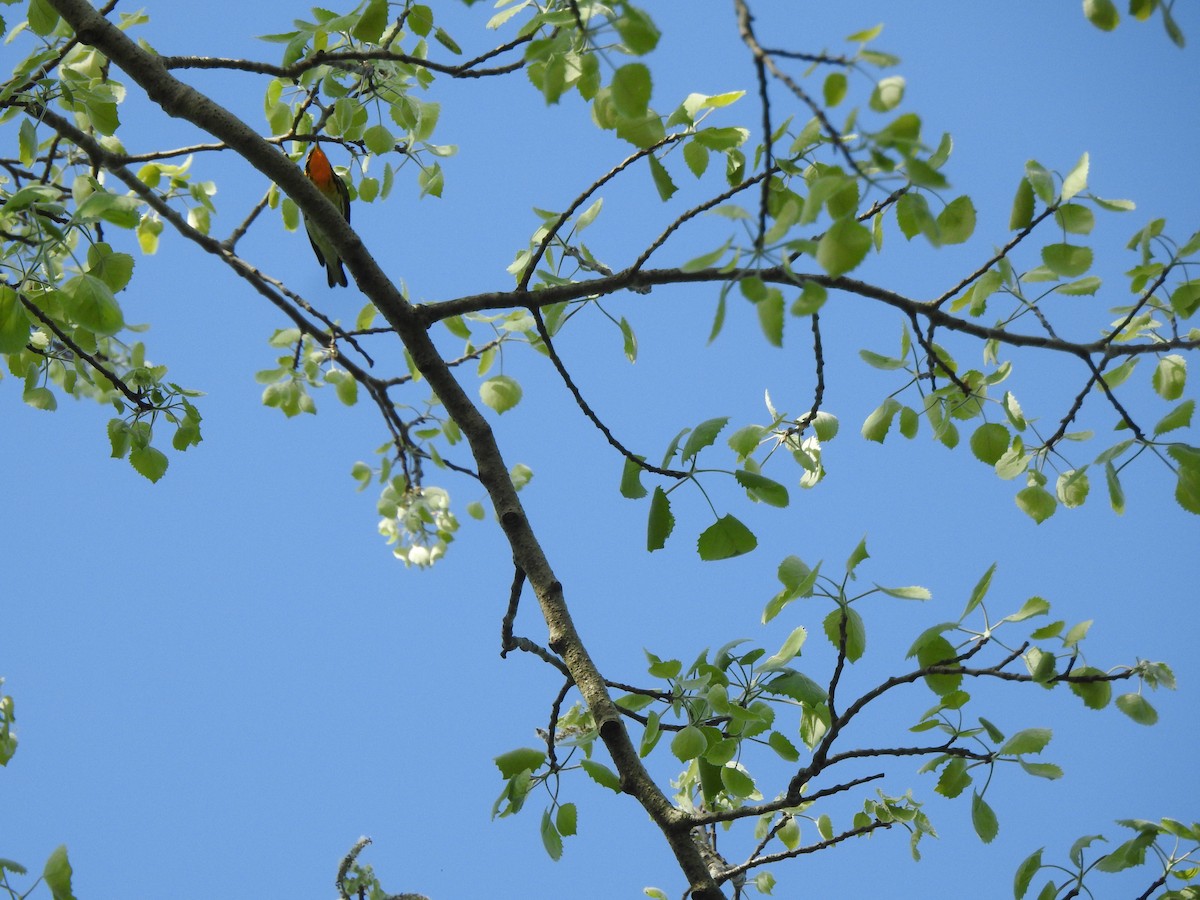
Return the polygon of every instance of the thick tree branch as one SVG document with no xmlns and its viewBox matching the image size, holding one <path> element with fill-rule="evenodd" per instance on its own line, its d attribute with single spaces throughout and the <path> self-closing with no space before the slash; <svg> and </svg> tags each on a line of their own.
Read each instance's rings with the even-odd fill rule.
<svg viewBox="0 0 1200 900">
<path fill-rule="evenodd" d="M 565 601 L 563 590 L 526 516 L 489 423 L 448 368 L 426 330 L 429 321 L 422 319 L 388 278 L 349 224 L 298 168 L 232 113 L 171 75 L 158 58 L 140 47 L 83 0 L 48 0 L 84 43 L 99 48 L 169 114 L 189 121 L 223 141 L 294 199 L 306 217 L 321 229 L 344 260 L 358 284 L 403 341 L 413 361 L 467 439 L 517 565 L 525 572 L 547 623 L 550 649 L 561 656 L 593 716 L 599 733 L 621 777 L 621 789 L 635 797 L 664 834 L 697 900 L 716 900 L 722 896 L 690 836 L 684 816 L 672 804 L 646 770 L 598 670 L 576 630 Z"/>
</svg>

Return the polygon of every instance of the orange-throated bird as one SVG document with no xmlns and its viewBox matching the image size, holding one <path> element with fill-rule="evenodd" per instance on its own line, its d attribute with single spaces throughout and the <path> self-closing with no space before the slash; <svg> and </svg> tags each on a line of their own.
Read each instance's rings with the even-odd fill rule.
<svg viewBox="0 0 1200 900">
<path fill-rule="evenodd" d="M 334 171 L 328 159 L 318 144 L 314 144 L 305 166 L 305 173 L 318 189 L 343 215 L 346 221 L 350 222 L 350 203 L 348 190 L 344 182 Z M 331 243 L 318 227 L 311 223 L 305 218 L 305 227 L 314 251 L 320 263 L 326 270 L 329 287 L 348 285 L 341 258 Z"/>
</svg>

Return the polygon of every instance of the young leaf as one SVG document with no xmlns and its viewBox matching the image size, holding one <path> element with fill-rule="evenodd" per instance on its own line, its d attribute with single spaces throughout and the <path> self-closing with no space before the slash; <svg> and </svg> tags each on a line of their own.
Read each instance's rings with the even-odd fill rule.
<svg viewBox="0 0 1200 900">
<path fill-rule="evenodd" d="M 515 407 L 520 401 L 522 397 L 522 390 L 518 382 L 509 376 L 499 375 L 488 379 L 480 384 L 479 393 L 484 403 L 498 413 L 503 413 Z"/>
<path fill-rule="evenodd" d="M 807 630 L 802 626 L 797 626 L 782 645 L 780 650 L 759 665 L 759 671 L 767 671 L 781 668 L 799 654 L 807 636 Z"/>
</svg>

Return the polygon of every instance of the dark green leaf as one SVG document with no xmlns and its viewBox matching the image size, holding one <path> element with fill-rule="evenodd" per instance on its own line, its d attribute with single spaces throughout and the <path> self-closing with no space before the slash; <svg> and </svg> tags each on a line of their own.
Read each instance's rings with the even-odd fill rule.
<svg viewBox="0 0 1200 900">
<path fill-rule="evenodd" d="M 671 511 L 669 499 L 666 493 L 660 486 L 656 486 L 652 497 L 648 521 L 647 538 L 647 550 L 652 552 L 662 548 L 673 530 L 675 519 Z"/>
</svg>

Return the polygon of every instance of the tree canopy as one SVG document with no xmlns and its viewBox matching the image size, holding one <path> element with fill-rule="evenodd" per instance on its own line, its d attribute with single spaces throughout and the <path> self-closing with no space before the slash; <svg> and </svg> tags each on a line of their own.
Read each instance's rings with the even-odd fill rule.
<svg viewBox="0 0 1200 900">
<path fill-rule="evenodd" d="M 1167 694 L 1194 663 L 1157 652 L 1182 647 L 1200 481 L 1188 362 L 1200 344 L 1196 188 L 1132 198 L 1101 163 L 1126 151 L 1147 169 L 1166 168 L 1162 116 L 1112 122 L 1089 148 L 1071 134 L 1096 92 L 1121 81 L 1120 65 L 1092 47 L 1132 47 L 1152 74 L 1155 109 L 1178 112 L 1188 95 L 1183 11 L 1162 0 L 1086 0 L 1082 15 L 1022 11 L 1008 24 L 956 9 L 980 35 L 1028 27 L 1031 46 L 1079 42 L 1079 54 L 1036 55 L 1003 86 L 950 63 L 962 38 L 924 36 L 925 63 L 888 45 L 892 25 L 794 22 L 794 13 L 743 0 L 682 10 L 578 1 L 425 4 L 366 0 L 344 9 L 220 8 L 219 45 L 156 24 L 196 9 L 132 11 L 78 0 L 33 0 L 3 9 L 10 72 L 0 91 L 0 347 L 12 498 L 5 537 L 20 598 L 5 615 L 7 694 L 0 701 L 0 760 L 7 772 L 119 772 L 133 794 L 157 797 L 168 833 L 231 771 L 246 802 L 298 763 L 273 740 L 302 734 L 304 763 L 279 809 L 241 809 L 213 870 L 269 892 L 248 858 L 276 867 L 316 845 L 341 897 L 437 896 L 435 868 L 528 894 L 547 883 L 529 845 L 563 865 L 581 856 L 604 891 L 698 898 L 837 889 L 839 859 L 876 868 L 997 841 L 987 894 L 1067 898 L 1115 884 L 1135 897 L 1197 897 L 1199 827 L 1185 789 L 1196 702 Z M 18 862 L 0 861 L 9 895 L 108 893 L 96 816 L 41 812 L 13 856 L 47 855 L 40 885 Z M 1071 802 L 1055 816 L 1052 792 L 1079 767 L 1082 792 L 1117 792 L 1108 766 L 1125 766 L 1136 810 Z M 95 721 L 56 733 L 51 707 L 80 710 L 85 677 Z M 1141 777 L 1179 786 L 1173 808 L 1144 808 Z M 461 840 L 525 846 L 515 870 Z M 31 779 L 13 816 L 25 818 L 53 774 Z M 192 709 L 156 737 L 147 729 L 166 705 Z M 303 165 L 315 146 L 334 163 L 333 184 Z M 299 843 L 292 820 L 314 814 L 329 823 Z M 114 829 L 135 843 L 164 840 L 145 824 Z M 105 802 L 75 783 L 52 803 Z M 102 745 L 86 764 L 73 754 L 82 734 Z M 181 895 L 211 891 L 212 872 L 188 881 Z M 57 827 L 72 851 L 40 849 Z M 971 877 L 937 857 L 949 885 Z M 248 398 L 284 416 L 242 409 Z"/>
</svg>

